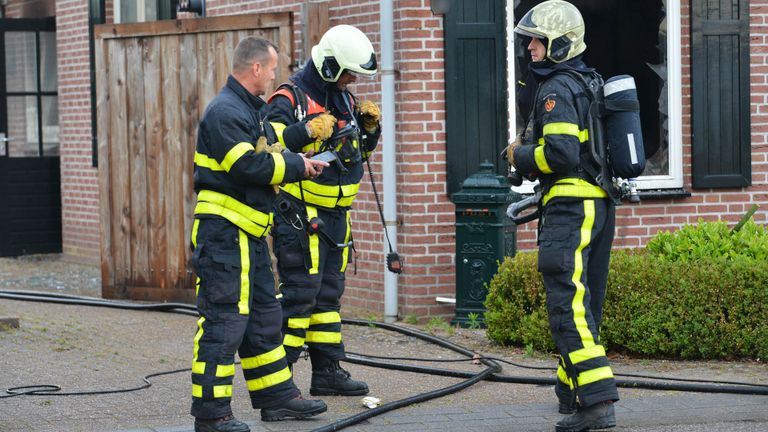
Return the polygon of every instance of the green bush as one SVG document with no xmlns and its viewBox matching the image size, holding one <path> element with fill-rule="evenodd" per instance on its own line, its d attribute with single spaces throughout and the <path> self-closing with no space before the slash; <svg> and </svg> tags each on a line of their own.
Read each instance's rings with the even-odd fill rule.
<svg viewBox="0 0 768 432">
<path fill-rule="evenodd" d="M 675 233 L 660 233 L 642 250 L 614 250 L 612 254 L 601 336 L 601 340 L 610 349 L 653 357 L 669 357 L 689 359 L 768 358 L 768 266 L 767 257 L 768 233 L 762 226 L 748 224 L 739 232 L 732 235 L 724 223 L 700 223 L 699 228 L 688 226 Z M 537 253 L 527 252 L 504 260 L 491 283 L 486 302 L 486 320 L 489 338 L 502 344 L 533 345 L 535 349 L 551 351 L 554 347 L 549 333 L 543 284 L 537 270 Z"/>
</svg>

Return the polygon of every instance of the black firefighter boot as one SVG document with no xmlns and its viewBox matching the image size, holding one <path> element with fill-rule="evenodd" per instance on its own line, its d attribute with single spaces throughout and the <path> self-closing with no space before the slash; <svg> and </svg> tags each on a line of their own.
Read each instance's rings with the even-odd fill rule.
<svg viewBox="0 0 768 432">
<path fill-rule="evenodd" d="M 207 420 L 203 419 L 195 419 L 194 428 L 195 432 L 250 432 L 250 428 L 244 423 L 236 419 L 231 415 L 219 418 Z"/>
<path fill-rule="evenodd" d="M 616 425 L 614 406 L 611 401 L 603 402 L 584 408 L 580 407 L 575 414 L 565 417 L 556 424 L 556 432 L 578 432 L 611 428 Z"/>
<path fill-rule="evenodd" d="M 329 395 L 351 396 L 364 395 L 368 394 L 369 388 L 365 382 L 353 380 L 348 372 L 341 367 L 338 360 L 329 360 L 325 358 L 316 359 L 311 357 L 313 369 L 310 390 L 310 394 L 314 396 Z"/>
<path fill-rule="evenodd" d="M 321 400 L 306 400 L 300 395 L 295 398 L 273 407 L 261 409 L 261 420 L 266 422 L 277 421 L 288 419 L 305 419 L 327 411 L 327 405 Z"/>
</svg>

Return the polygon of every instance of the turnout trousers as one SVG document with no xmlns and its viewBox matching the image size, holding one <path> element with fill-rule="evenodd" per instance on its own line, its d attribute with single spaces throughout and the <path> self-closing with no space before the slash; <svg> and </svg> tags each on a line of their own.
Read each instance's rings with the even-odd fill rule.
<svg viewBox="0 0 768 432">
<path fill-rule="evenodd" d="M 344 291 L 345 273 L 350 256 L 351 230 L 348 208 L 340 207 L 330 209 L 308 205 L 293 201 L 290 214 L 276 215 L 273 232 L 275 253 L 280 280 L 280 291 L 282 295 L 284 345 L 288 362 L 296 363 L 306 343 L 314 365 L 316 359 L 324 359 L 333 361 L 343 359 L 345 355 L 341 332 L 340 300 Z M 323 235 L 307 233 L 306 222 L 298 223 L 292 216 L 303 211 L 301 207 L 305 208 L 308 221 L 318 216 L 324 222 Z"/>
<path fill-rule="evenodd" d="M 253 408 L 268 408 L 294 398 L 301 393 L 294 384 L 286 361 L 281 332 L 282 312 L 276 295 L 267 242 L 249 235 L 225 219 L 217 217 L 197 217 L 194 222 L 192 236 L 194 251 L 192 260 L 197 276 L 197 306 L 200 316 L 194 341 L 194 353 L 192 365 L 192 401 L 191 414 L 197 418 L 206 419 L 218 418 L 232 413 L 230 406 L 233 378 L 235 373 L 234 356 L 238 353 Z"/>
<path fill-rule="evenodd" d="M 560 399 L 574 401 L 576 397 L 583 408 L 604 401 L 615 401 L 619 399 L 615 381 L 604 348 L 600 342 L 599 333 L 615 224 L 615 209 L 609 199 L 591 199 L 559 197 L 551 200 L 544 207 L 540 226 L 538 268 L 542 274 L 546 292 L 548 316 L 552 336 L 560 355 L 555 391 Z"/>
</svg>

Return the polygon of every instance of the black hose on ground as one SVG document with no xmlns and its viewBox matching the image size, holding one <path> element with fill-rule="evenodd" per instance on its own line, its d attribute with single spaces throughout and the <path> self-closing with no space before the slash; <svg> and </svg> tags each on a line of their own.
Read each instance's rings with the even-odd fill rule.
<svg viewBox="0 0 768 432">
<path fill-rule="evenodd" d="M 495 360 L 506 362 L 504 360 L 481 357 L 472 351 L 441 338 L 416 330 L 406 328 L 392 324 L 352 319 L 342 319 L 344 324 L 382 328 L 426 341 L 466 356 L 468 360 L 481 361 L 487 368 L 478 373 L 384 362 L 365 358 L 361 355 L 351 355 L 345 360 L 352 363 L 381 368 L 461 378 L 465 378 L 465 381 L 440 389 L 395 401 L 338 421 L 312 431 L 317 432 L 335 431 L 383 413 L 416 403 L 444 396 L 461 390 L 483 380 L 508 383 L 542 385 L 554 385 L 555 379 L 549 378 L 500 375 L 501 367 Z M 181 303 L 144 304 L 69 295 L 26 291 L 0 291 L 0 298 L 27 301 L 35 301 L 74 305 L 108 307 L 112 308 L 169 312 L 198 316 L 195 306 Z M 768 395 L 768 386 L 748 383 L 732 383 L 752 388 L 746 388 L 730 385 L 683 384 L 664 382 L 616 380 L 619 387 L 697 392 L 742 394 L 751 395 Z M 7 395 L 0 395 L 1 398 L 25 395 L 78 395 L 116 393 L 140 390 L 151 386 L 148 378 L 188 371 L 191 369 L 178 370 L 155 373 L 144 377 L 145 384 L 131 389 L 59 393 L 59 386 L 34 386 L 18 387 L 6 390 Z M 685 381 L 684 379 L 667 378 L 637 375 L 643 377 L 662 380 L 670 379 Z M 529 367 L 535 369 L 542 369 L 537 367 Z"/>
</svg>

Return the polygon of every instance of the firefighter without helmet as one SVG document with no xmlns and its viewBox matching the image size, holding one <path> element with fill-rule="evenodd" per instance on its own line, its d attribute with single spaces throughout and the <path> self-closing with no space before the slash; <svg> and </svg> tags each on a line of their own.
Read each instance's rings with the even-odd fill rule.
<svg viewBox="0 0 768 432">
<path fill-rule="evenodd" d="M 365 34 L 355 27 L 348 25 L 337 25 L 328 30 L 322 37 L 318 44 L 313 47 L 311 51 L 313 62 L 324 81 L 331 82 L 336 82 L 345 70 L 362 75 L 373 76 L 377 71 L 377 65 L 375 53 L 372 44 Z"/>
<path fill-rule="evenodd" d="M 547 45 L 546 57 L 557 64 L 570 59 L 585 51 L 586 45 L 584 41 L 585 29 L 583 18 L 577 8 L 572 4 L 562 0 L 549 0 L 534 7 L 522 18 L 514 30 L 518 34 L 539 39 Z"/>
</svg>

